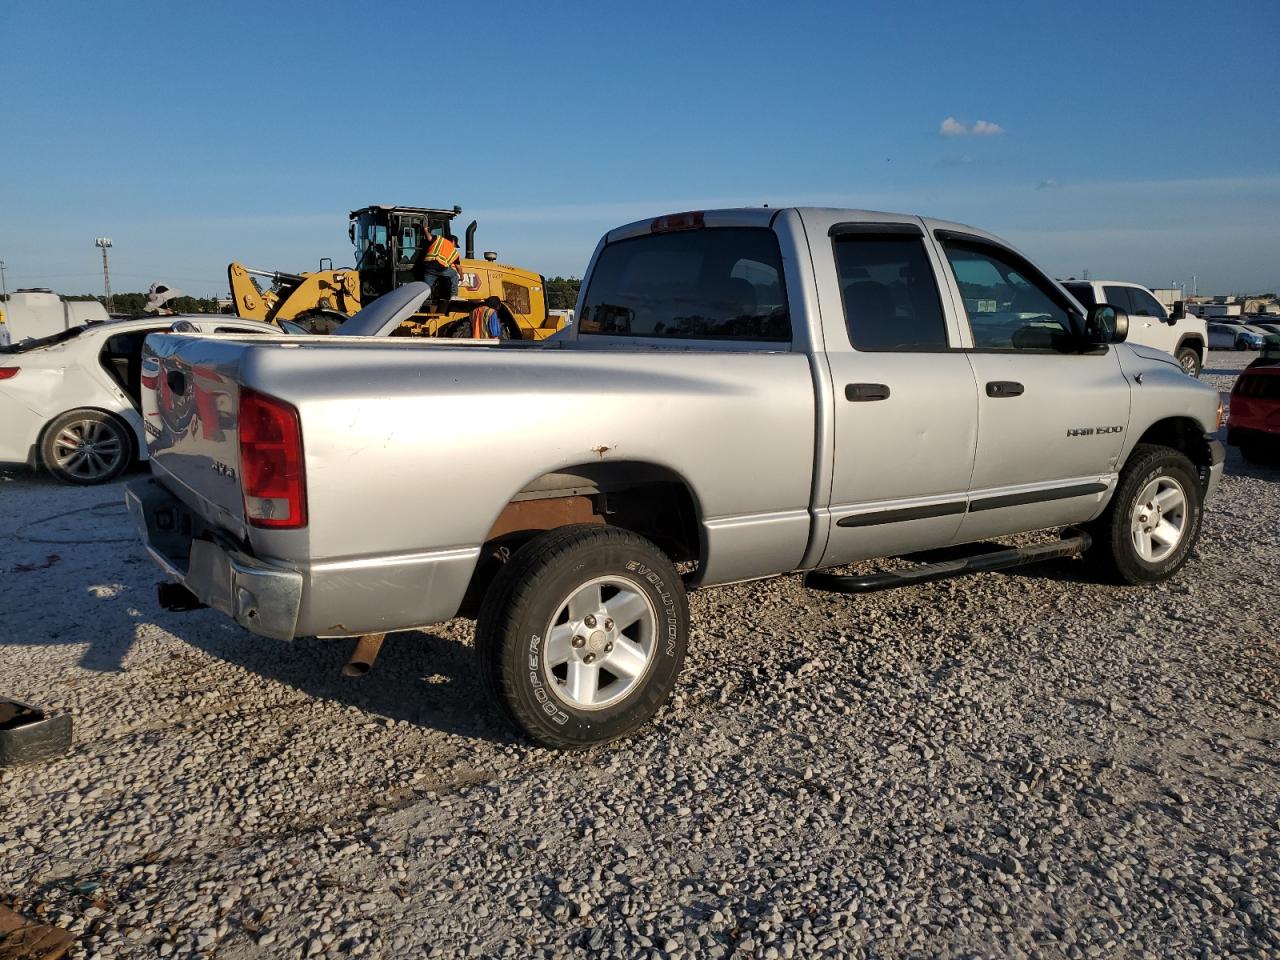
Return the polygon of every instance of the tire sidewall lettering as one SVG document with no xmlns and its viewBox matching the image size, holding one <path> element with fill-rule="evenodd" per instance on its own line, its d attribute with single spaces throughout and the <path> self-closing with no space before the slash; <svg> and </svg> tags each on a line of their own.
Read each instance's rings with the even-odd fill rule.
<svg viewBox="0 0 1280 960">
<path fill-rule="evenodd" d="M 677 655 L 679 628 L 679 616 L 674 598 L 659 574 L 640 561 L 626 561 L 625 568 L 630 572 L 637 574 L 654 588 L 658 595 L 662 606 L 665 628 L 664 636 L 665 640 L 663 652 L 669 659 Z"/>
</svg>

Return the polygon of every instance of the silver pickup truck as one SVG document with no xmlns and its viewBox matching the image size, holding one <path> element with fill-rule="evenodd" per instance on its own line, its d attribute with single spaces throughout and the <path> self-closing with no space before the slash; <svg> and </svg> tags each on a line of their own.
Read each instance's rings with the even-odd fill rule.
<svg viewBox="0 0 1280 960">
<path fill-rule="evenodd" d="M 1219 397 L 1160 350 L 1125 344 L 1126 315 L 1109 304 L 1084 307 L 1003 240 L 967 226 L 913 216 L 847 210 L 762 208 L 685 213 L 632 223 L 606 234 L 591 258 L 572 327 L 544 342 L 154 335 L 147 340 L 145 415 L 154 478 L 132 482 L 126 496 L 149 550 L 190 605 L 208 604 L 264 637 L 360 636 L 367 652 L 379 635 L 476 612 L 478 664 L 498 705 L 528 735 L 555 748 L 581 747 L 627 734 L 646 722 L 671 694 L 689 636 L 685 589 L 803 571 L 811 588 L 856 593 L 1079 553 L 1115 582 L 1143 584 L 1171 577 L 1188 559 L 1222 470 Z M 338 334 L 384 329 L 414 311 L 428 291 L 412 284 L 370 306 Z M 964 544 L 979 545 L 941 563 L 898 561 L 850 575 L 833 567 Z M 986 541 L 1037 530 L 1011 548 Z"/>
</svg>

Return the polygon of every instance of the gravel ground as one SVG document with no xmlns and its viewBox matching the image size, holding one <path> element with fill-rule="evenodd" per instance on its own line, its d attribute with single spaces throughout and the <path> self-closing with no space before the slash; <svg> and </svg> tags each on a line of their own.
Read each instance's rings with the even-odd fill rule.
<svg viewBox="0 0 1280 960">
<path fill-rule="evenodd" d="M 480 699 L 465 620 L 390 638 L 372 675 L 354 682 L 338 676 L 350 641 L 275 642 L 251 636 L 214 612 L 166 613 L 154 601 L 156 573 L 131 535 L 117 486 L 78 490 L 20 473 L 0 474 L 1 689 L 76 714 L 76 747 L 57 762 L 0 771 L 0 894 L 77 933 L 79 956 L 644 956 L 648 957 L 971 956 L 1195 956 L 1280 955 L 1280 668 L 1275 591 L 1280 579 L 1280 472 L 1246 466 L 1233 449 L 1195 559 L 1174 581 L 1149 590 L 1094 586 L 1069 562 L 855 598 L 807 593 L 796 576 L 694 594 L 693 636 L 680 694 L 653 726 L 632 740 L 576 755 L 557 755 L 514 740 Z M 1212 354 L 1205 377 L 1226 390 L 1247 356 Z"/>
</svg>

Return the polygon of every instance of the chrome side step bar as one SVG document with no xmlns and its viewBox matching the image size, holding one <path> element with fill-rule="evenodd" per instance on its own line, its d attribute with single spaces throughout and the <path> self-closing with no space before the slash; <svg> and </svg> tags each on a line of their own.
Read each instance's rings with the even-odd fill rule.
<svg viewBox="0 0 1280 960">
<path fill-rule="evenodd" d="M 1028 546 L 991 551 L 978 551 L 969 556 L 935 563 L 920 564 L 896 570 L 856 575 L 838 575 L 822 572 L 810 572 L 805 579 L 805 587 L 816 590 L 841 593 L 868 593 L 984 572 L 1005 569 L 1057 558 L 1078 556 L 1090 547 L 1091 539 L 1088 533 L 1073 529 L 1066 529 L 1060 540 Z"/>
</svg>

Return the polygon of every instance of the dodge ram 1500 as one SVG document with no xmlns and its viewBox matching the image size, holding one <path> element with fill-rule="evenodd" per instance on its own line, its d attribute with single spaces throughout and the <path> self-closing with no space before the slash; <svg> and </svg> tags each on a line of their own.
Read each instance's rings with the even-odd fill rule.
<svg viewBox="0 0 1280 960">
<path fill-rule="evenodd" d="M 585 276 L 573 326 L 543 343 L 151 335 L 147 349 L 156 384 L 143 398 L 153 477 L 132 482 L 126 496 L 152 557 L 197 600 L 266 637 L 383 635 L 478 611 L 476 654 L 489 690 L 508 717 L 537 741 L 560 748 L 581 747 L 634 732 L 670 697 L 689 637 L 686 589 L 799 571 L 813 588 L 854 593 L 1077 553 L 1114 581 L 1139 585 L 1169 578 L 1188 560 L 1222 469 L 1219 397 L 1160 350 L 1125 343 L 1126 312 L 1103 302 L 1087 310 L 1011 245 L 975 228 L 916 216 L 833 209 L 759 209 L 687 212 L 620 226 L 601 239 Z M 1043 530 L 1022 545 L 857 575 L 832 572 L 854 561 L 891 557 Z M 375 328 L 413 310 L 428 291 L 411 283 L 348 322 Z"/>
</svg>

